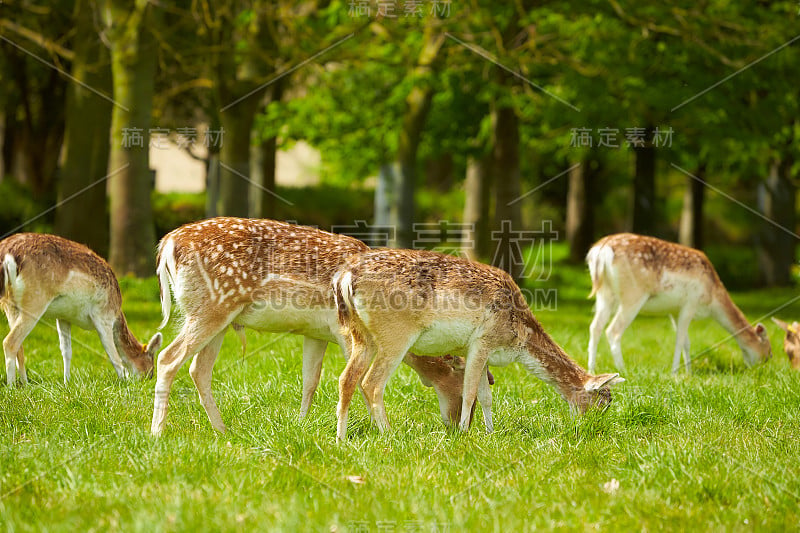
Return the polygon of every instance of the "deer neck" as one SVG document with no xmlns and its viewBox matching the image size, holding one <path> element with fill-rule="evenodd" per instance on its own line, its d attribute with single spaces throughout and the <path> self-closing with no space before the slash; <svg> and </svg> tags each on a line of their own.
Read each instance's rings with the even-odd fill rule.
<svg viewBox="0 0 800 533">
<path fill-rule="evenodd" d="M 724 287 L 718 287 L 715 291 L 714 298 L 711 308 L 711 313 L 714 319 L 727 331 L 734 337 L 741 348 L 746 350 L 746 341 L 751 333 L 752 327 L 744 315 L 731 299 Z"/>
<path fill-rule="evenodd" d="M 113 340 L 119 354 L 124 356 L 131 361 L 141 357 L 144 352 L 144 346 L 140 343 L 129 329 L 124 315 L 120 312 L 114 322 L 113 327 Z"/>
<path fill-rule="evenodd" d="M 525 343 L 525 347 L 519 360 L 530 372 L 556 389 L 569 402 L 577 389 L 582 389 L 588 375 L 584 370 L 567 355 L 564 351 L 542 328 L 539 324 L 535 322 L 535 327 L 529 326 L 529 331 Z"/>
</svg>

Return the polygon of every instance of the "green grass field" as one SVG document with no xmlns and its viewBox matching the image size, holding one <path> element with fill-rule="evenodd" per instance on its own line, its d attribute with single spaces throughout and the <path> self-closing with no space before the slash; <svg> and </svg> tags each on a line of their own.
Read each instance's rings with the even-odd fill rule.
<svg viewBox="0 0 800 533">
<path fill-rule="evenodd" d="M 242 357 L 236 337 L 230 332 L 215 368 L 214 392 L 229 430 L 224 436 L 213 432 L 198 401 L 186 365 L 175 382 L 164 436 L 156 440 L 149 435 L 153 381 L 119 382 L 94 333 L 73 329 L 73 380 L 62 386 L 62 366 L 54 325 L 39 324 L 24 345 L 31 383 L 26 389 L 0 386 L 0 529 L 7 531 L 169 531 L 186 529 L 264 531 L 423 531 L 569 529 L 791 530 L 800 527 L 800 372 L 791 371 L 782 349 L 781 331 L 767 320 L 775 357 L 765 365 L 747 370 L 734 340 L 715 346 L 728 335 L 712 321 L 694 322 L 690 329 L 693 354 L 698 354 L 692 376 L 669 374 L 674 337 L 668 318 L 639 317 L 622 338 L 628 381 L 617 388 L 612 406 L 605 412 L 572 419 L 566 404 L 552 389 L 515 366 L 494 370 L 495 434 L 486 435 L 479 420 L 465 436 L 447 429 L 440 422 L 434 392 L 423 387 L 410 369 L 403 366 L 388 385 L 386 403 L 393 430 L 382 436 L 370 423 L 362 401 L 353 401 L 347 443 L 335 443 L 336 379 L 345 365 L 337 347 L 330 347 L 316 399 L 307 420 L 297 421 L 301 388 L 301 337 L 248 332 L 248 353 Z M 557 310 L 537 312 L 538 318 L 556 340 L 584 367 L 593 304 L 585 299 L 590 286 L 584 269 L 561 266 L 542 287 L 558 289 Z M 123 282 L 125 310 L 134 332 L 141 338 L 152 335 L 160 319 L 155 280 Z M 796 291 L 771 290 L 732 294 L 750 320 L 755 320 L 794 298 Z M 614 371 L 605 339 L 599 354 L 599 371 Z M 800 304 L 791 304 L 777 314 L 786 318 L 800 318 Z M 0 319 L 0 337 L 8 333 L 6 322 Z M 167 342 L 176 331 L 167 329 Z"/>
</svg>

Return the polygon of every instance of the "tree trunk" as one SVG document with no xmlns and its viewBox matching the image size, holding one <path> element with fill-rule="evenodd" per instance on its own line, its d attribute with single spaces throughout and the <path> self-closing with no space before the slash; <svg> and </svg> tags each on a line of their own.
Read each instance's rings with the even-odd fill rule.
<svg viewBox="0 0 800 533">
<path fill-rule="evenodd" d="M 687 176 L 686 188 L 684 193 L 683 204 L 681 215 L 679 233 L 679 243 L 697 249 L 702 249 L 704 244 L 703 239 L 703 211 L 705 191 L 705 185 L 700 181 L 691 177 Z M 700 179 L 705 180 L 705 165 L 703 164 L 695 170 L 694 175 Z"/>
<path fill-rule="evenodd" d="M 109 160 L 109 134 L 111 123 L 112 103 L 77 83 L 70 83 L 67 88 L 65 139 L 63 149 L 58 192 L 58 205 L 55 217 L 55 233 L 86 245 L 102 256 L 108 257 L 109 233 L 106 177 Z M 108 49 L 100 43 L 92 21 L 93 10 L 83 1 L 77 1 L 75 7 L 76 31 L 71 75 L 85 85 L 110 95 L 112 88 Z"/>
<path fill-rule="evenodd" d="M 580 165 L 574 167 L 569 173 L 566 221 L 566 233 L 570 249 L 570 262 L 577 264 L 583 262 L 588 251 L 594 241 L 594 205 L 600 200 L 594 196 L 596 189 L 595 184 L 600 172 L 600 162 L 590 153 L 582 160 Z"/>
<path fill-rule="evenodd" d="M 397 227 L 392 226 L 393 222 L 399 220 L 398 211 L 399 207 L 396 196 L 399 191 L 396 181 L 395 169 L 393 165 L 389 164 L 383 164 L 380 169 L 376 186 L 374 200 L 374 224 L 376 227 L 373 233 L 372 239 L 376 246 L 388 246 L 392 244 L 392 241 L 396 240 L 396 236 L 389 235 L 388 242 L 382 242 L 382 235 L 384 235 L 387 227 Z"/>
<path fill-rule="evenodd" d="M 6 115 L 4 111 L 0 110 L 0 184 L 4 180 L 6 167 L 5 148 L 5 141 L 6 137 L 5 133 L 6 129 Z M 0 99 L 0 102 L 4 102 L 6 99 Z"/>
<path fill-rule="evenodd" d="M 222 112 L 220 116 L 220 120 L 224 134 L 220 151 L 219 214 L 226 216 L 248 217 L 249 193 L 251 186 L 250 158 L 251 150 L 251 133 L 254 120 L 254 115 L 258 107 L 259 99 L 254 95 L 243 100 Z M 244 90 L 235 91 L 230 94 L 245 94 L 250 91 Z M 237 85 L 250 88 L 249 84 L 242 83 Z"/>
<path fill-rule="evenodd" d="M 274 71 L 274 66 L 267 63 L 263 58 L 274 55 L 277 47 L 270 29 L 272 23 L 267 19 L 270 9 L 253 9 L 253 19 L 245 25 L 236 22 L 235 8 L 219 6 L 221 18 L 215 37 L 216 44 L 227 48 L 232 42 L 246 44 L 241 52 L 216 55 L 215 60 L 217 96 L 220 107 L 219 116 L 224 135 L 220 151 L 219 215 L 247 217 L 250 210 L 250 198 L 251 186 L 254 182 L 252 175 L 251 150 L 252 132 L 255 115 L 267 94 L 276 89 L 275 85 L 263 86 L 263 76 L 267 73 Z"/>
<path fill-rule="evenodd" d="M 109 191 L 111 199 L 110 238 L 110 263 L 117 275 L 152 276 L 154 271 L 155 231 L 152 214 L 151 195 L 154 183 L 153 174 L 149 167 L 149 134 L 156 67 L 156 44 L 147 28 L 156 22 L 156 13 L 147 1 L 138 1 L 133 10 L 126 2 L 110 1 L 105 11 L 109 17 L 114 101 L 111 126 L 111 146 L 109 160 Z M 131 145 L 131 128 L 139 128 L 143 137 L 143 146 Z"/>
<path fill-rule="evenodd" d="M 473 227 L 467 234 L 466 252 L 469 258 L 473 260 L 486 259 L 490 253 L 490 212 L 492 195 L 491 162 L 491 157 L 487 154 L 480 157 L 470 157 L 467 162 L 465 185 L 465 201 L 463 222 Z"/>
<path fill-rule="evenodd" d="M 634 198 L 632 228 L 634 233 L 646 235 L 656 235 L 658 219 L 656 196 L 655 175 L 656 154 L 655 149 L 651 142 L 653 133 L 653 127 L 647 127 L 645 133 L 643 146 L 634 146 L 635 160 L 635 169 L 633 189 Z"/>
<path fill-rule="evenodd" d="M 253 185 L 250 191 L 250 218 L 275 218 L 275 206 L 277 138 L 272 136 L 251 146 L 251 174 Z"/>
<path fill-rule="evenodd" d="M 413 227 L 415 207 L 414 202 L 417 174 L 417 152 L 424 124 L 430 109 L 433 96 L 433 87 L 423 79 L 423 85 L 415 85 L 407 97 L 398 146 L 397 172 L 399 192 L 398 196 L 399 204 L 397 226 L 397 246 L 404 248 L 411 248 L 413 240 Z M 444 41 L 444 35 L 435 32 L 430 28 L 426 28 L 423 47 L 417 65 L 410 74 L 414 79 L 427 78 L 433 73 L 433 66 Z"/>
<path fill-rule="evenodd" d="M 251 192 L 251 205 L 250 216 L 256 218 L 275 218 L 276 184 L 276 170 L 277 136 L 272 136 L 265 139 L 254 139 L 251 149 L 251 176 L 254 183 Z M 279 80 L 271 85 L 264 100 L 265 106 L 272 102 L 277 102 L 281 100 L 283 93 L 283 82 Z"/>
<path fill-rule="evenodd" d="M 433 158 L 427 159 L 425 163 L 425 180 L 428 187 L 435 191 L 443 193 L 449 192 L 453 188 L 454 176 L 454 165 L 452 153 L 443 153 Z"/>
<path fill-rule="evenodd" d="M 492 174 L 494 181 L 496 198 L 494 230 L 498 233 L 499 238 L 494 239 L 497 243 L 498 249 L 495 254 L 494 265 L 507 271 L 515 280 L 519 280 L 524 270 L 521 253 L 523 242 L 514 239 L 516 232 L 522 231 L 521 193 L 519 147 L 519 124 L 515 109 L 509 106 L 504 106 L 495 110 L 492 117 L 494 146 L 492 156 Z"/>
<path fill-rule="evenodd" d="M 220 181 L 220 160 L 219 147 L 218 143 L 214 143 L 208 142 L 208 149 L 206 175 L 206 191 L 205 214 L 206 218 L 212 218 L 218 215 Z M 221 127 L 218 120 L 214 123 L 209 125 L 209 129 L 215 131 L 221 131 Z M 215 107 L 214 111 L 218 110 Z"/>
<path fill-rule="evenodd" d="M 773 162 L 767 179 L 759 184 L 758 194 L 759 208 L 762 214 L 774 223 L 763 222 L 758 235 L 757 244 L 759 264 L 763 280 L 767 286 L 785 286 L 791 284 L 791 268 L 795 260 L 796 237 L 794 236 L 796 220 L 795 209 L 796 189 L 792 182 L 790 174 L 793 161 L 788 157 L 782 160 Z"/>
<path fill-rule="evenodd" d="M 58 72 L 29 61 L 25 55 L 15 50 L 8 52 L 5 57 L 9 79 L 14 80 L 16 97 L 10 102 L 2 102 L 15 111 L 8 116 L 6 135 L 9 144 L 7 168 L 16 181 L 27 186 L 36 199 L 50 201 L 54 198 L 53 190 L 64 133 L 64 101 L 68 81 Z"/>
</svg>

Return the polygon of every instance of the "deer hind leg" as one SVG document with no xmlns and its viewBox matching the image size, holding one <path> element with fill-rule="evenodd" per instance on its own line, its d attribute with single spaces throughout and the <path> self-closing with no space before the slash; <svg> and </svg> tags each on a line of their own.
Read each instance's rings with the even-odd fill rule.
<svg viewBox="0 0 800 533">
<path fill-rule="evenodd" d="M 588 372 L 594 374 L 596 370 L 596 360 L 599 341 L 603 333 L 603 330 L 611 317 L 614 305 L 613 297 L 601 288 L 596 295 L 595 314 L 590 326 L 590 339 L 588 349 Z"/>
<path fill-rule="evenodd" d="M 63 380 L 65 385 L 69 382 L 70 376 L 70 368 L 72 355 L 71 338 L 71 324 L 67 321 L 59 318 L 56 322 L 57 329 L 59 337 L 59 343 L 63 361 Z"/>
<path fill-rule="evenodd" d="M 226 328 L 236 313 L 232 313 L 228 318 L 220 319 L 211 324 L 206 323 L 200 324 L 188 317 L 181 331 L 175 339 L 165 348 L 161 351 L 157 359 L 156 372 L 157 373 L 154 398 L 154 409 L 150 432 L 155 436 L 160 435 L 163 430 L 167 413 L 170 390 L 179 369 L 190 357 L 199 351 Z M 191 332 L 203 332 L 195 335 Z"/>
<path fill-rule="evenodd" d="M 320 380 L 322 364 L 327 346 L 327 341 L 304 337 L 302 370 L 303 374 L 302 381 L 302 397 L 299 418 L 302 419 L 307 415 Z"/>
<path fill-rule="evenodd" d="M 466 358 L 464 378 L 464 384 L 462 394 L 462 400 L 461 419 L 459 425 L 459 429 L 464 432 L 468 431 L 470 424 L 473 409 L 482 380 L 485 380 L 488 389 L 488 377 L 486 371 L 489 351 L 484 348 L 480 344 L 476 343 L 470 349 Z M 485 411 L 483 416 L 486 417 Z"/>
<path fill-rule="evenodd" d="M 676 342 L 673 357 L 672 368 L 671 370 L 672 374 L 677 374 L 680 364 L 681 353 L 683 353 L 684 363 L 687 374 L 691 372 L 690 353 L 690 344 L 688 334 L 688 327 L 694 315 L 694 310 L 687 308 L 682 308 L 679 314 L 675 325 L 676 333 Z"/>
<path fill-rule="evenodd" d="M 623 372 L 625 367 L 621 349 L 621 339 L 622 335 L 632 322 L 648 298 L 648 295 L 642 295 L 636 300 L 627 300 L 623 297 L 620 302 L 616 313 L 614 317 L 606 330 L 606 334 L 609 342 L 616 368 L 619 372 Z"/>
<path fill-rule="evenodd" d="M 382 343 L 378 349 L 374 360 L 362 382 L 362 390 L 370 408 L 372 418 L 381 432 L 387 431 L 390 427 L 384 404 L 384 392 L 389 379 L 402 362 L 415 339 L 400 335 L 390 342 Z"/>
<path fill-rule="evenodd" d="M 492 408 L 492 395 L 487 372 L 488 368 L 485 368 L 480 381 L 477 392 L 477 399 L 481 406 L 483 412 L 484 422 L 487 433 L 493 433 Z"/>
<path fill-rule="evenodd" d="M 361 380 L 367 370 L 371 358 L 374 353 L 374 348 L 371 342 L 350 335 L 350 351 L 347 363 L 344 370 L 339 379 L 339 398 L 337 406 L 337 440 L 342 441 L 346 438 L 347 424 L 349 406 L 356 388 L 360 386 Z"/>
<path fill-rule="evenodd" d="M 213 366 L 221 348 L 226 330 L 223 330 L 196 354 L 189 369 L 190 375 L 198 391 L 200 401 L 205 410 L 212 427 L 220 432 L 225 432 L 226 428 L 212 394 L 211 383 Z"/>
<path fill-rule="evenodd" d="M 25 366 L 24 349 L 25 347 L 21 346 L 17 353 L 16 359 L 17 365 L 17 369 L 21 383 L 24 386 L 28 384 L 27 374 Z"/>
<path fill-rule="evenodd" d="M 25 308 L 8 309 L 8 316 L 10 324 L 10 330 L 3 343 L 8 387 L 15 384 L 17 366 L 20 370 L 20 378 L 23 385 L 27 385 L 27 377 L 24 362 L 24 355 L 22 345 L 23 341 L 31 332 L 49 305 L 49 301 L 39 301 L 26 304 Z"/>
<path fill-rule="evenodd" d="M 20 381 L 24 387 L 28 382 L 27 378 L 27 374 L 25 366 L 24 348 L 21 344 L 19 348 L 16 355 L 16 367 L 19 377 Z M 14 316 L 14 320 L 16 320 L 17 313 L 13 310 L 9 310 L 6 314 L 10 317 Z M 10 325 L 14 321 L 9 320 Z"/>
</svg>

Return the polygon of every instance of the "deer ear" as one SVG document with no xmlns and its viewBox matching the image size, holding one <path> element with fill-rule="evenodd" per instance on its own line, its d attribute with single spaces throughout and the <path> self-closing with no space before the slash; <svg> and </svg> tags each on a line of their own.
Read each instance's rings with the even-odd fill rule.
<svg viewBox="0 0 800 533">
<path fill-rule="evenodd" d="M 160 349 L 162 344 L 163 337 L 160 331 L 151 338 L 149 342 L 145 345 L 144 350 L 149 353 L 153 354 L 157 353 Z"/>
<path fill-rule="evenodd" d="M 789 331 L 789 325 L 785 322 L 781 320 L 774 317 L 771 317 L 772 321 L 782 329 L 785 331 Z"/>
<path fill-rule="evenodd" d="M 583 386 L 586 391 L 592 391 L 600 389 L 605 386 L 612 386 L 625 381 L 625 378 L 620 377 L 618 373 L 609 373 L 605 374 L 590 377 Z"/>
<path fill-rule="evenodd" d="M 766 340 L 768 338 L 765 326 L 763 324 L 759 323 L 755 326 L 755 331 L 758 336 L 762 339 Z"/>
</svg>

